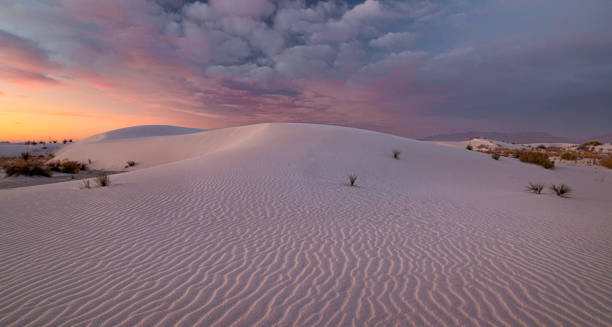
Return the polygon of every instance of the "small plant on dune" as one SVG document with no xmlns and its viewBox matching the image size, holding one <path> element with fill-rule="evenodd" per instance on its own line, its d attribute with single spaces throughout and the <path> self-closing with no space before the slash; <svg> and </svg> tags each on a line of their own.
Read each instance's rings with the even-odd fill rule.
<svg viewBox="0 0 612 327">
<path fill-rule="evenodd" d="M 498 153 L 494 153 L 491 155 L 492 159 L 497 160 L 501 159 L 500 158 L 500 155 Z"/>
<path fill-rule="evenodd" d="M 467 150 L 472 151 L 473 149 L 472 145 L 470 144 L 469 143 L 466 147 Z"/>
<path fill-rule="evenodd" d="M 354 186 L 357 178 L 357 175 L 353 174 L 351 174 L 347 177 L 349 177 L 349 184 L 352 188 Z"/>
<path fill-rule="evenodd" d="M 524 152 L 520 155 L 519 160 L 522 162 L 532 163 L 535 164 L 540 165 L 546 169 L 552 169 L 554 166 L 554 162 L 550 160 L 547 154 L 545 153 L 538 152 L 534 151 L 527 151 L 529 152 Z"/>
<path fill-rule="evenodd" d="M 56 161 L 51 161 L 47 164 L 49 168 L 53 171 L 60 172 L 62 171 L 62 165 L 60 161 L 58 160 L 54 160 Z"/>
<path fill-rule="evenodd" d="M 568 152 L 566 152 L 560 155 L 560 157 L 561 159 L 566 160 L 572 160 L 574 161 L 579 159 L 578 156 L 574 153 Z"/>
<path fill-rule="evenodd" d="M 587 142 L 581 145 L 585 146 L 599 146 L 604 145 L 601 142 L 597 141 L 589 141 L 591 142 Z"/>
<path fill-rule="evenodd" d="M 102 174 L 96 177 L 96 182 L 99 187 L 105 187 L 110 185 L 110 177 L 105 173 Z"/>
<path fill-rule="evenodd" d="M 556 185 L 552 184 L 550 188 L 555 192 L 555 194 L 561 197 L 567 197 L 572 191 L 570 187 L 565 184 Z"/>
<path fill-rule="evenodd" d="M 136 162 L 134 161 L 127 161 L 127 166 L 131 167 L 135 166 Z"/>
<path fill-rule="evenodd" d="M 28 176 L 41 176 L 50 177 L 52 173 L 49 167 L 44 166 L 44 162 L 41 160 L 26 160 L 19 158 L 20 159 L 4 162 L 1 167 L 4 169 L 6 176 L 17 176 L 21 175 Z"/>
<path fill-rule="evenodd" d="M 61 171 L 64 173 L 77 174 L 81 170 L 82 164 L 76 161 L 63 161 L 61 164 Z"/>
<path fill-rule="evenodd" d="M 401 153 L 399 150 L 393 150 L 393 158 L 398 159 L 399 159 L 399 157 Z"/>
<path fill-rule="evenodd" d="M 82 181 L 83 185 L 83 188 L 88 189 L 92 188 L 91 187 L 91 184 L 89 179 L 86 179 Z"/>
<path fill-rule="evenodd" d="M 609 169 L 612 169 L 612 156 L 608 156 L 607 158 L 600 159 L 598 164 Z"/>
<path fill-rule="evenodd" d="M 20 155 L 20 156 L 23 160 L 27 161 L 31 156 L 28 152 L 22 152 Z"/>
<path fill-rule="evenodd" d="M 597 146 L 604 145 L 600 142 L 596 141 L 591 141 L 582 144 L 577 147 L 577 150 L 586 151 L 590 151 L 595 149 L 593 148 Z"/>
<path fill-rule="evenodd" d="M 528 190 L 532 192 L 537 194 L 541 194 L 542 191 L 544 187 L 544 184 L 534 183 L 532 183 L 530 182 L 527 188 L 528 188 Z"/>
</svg>

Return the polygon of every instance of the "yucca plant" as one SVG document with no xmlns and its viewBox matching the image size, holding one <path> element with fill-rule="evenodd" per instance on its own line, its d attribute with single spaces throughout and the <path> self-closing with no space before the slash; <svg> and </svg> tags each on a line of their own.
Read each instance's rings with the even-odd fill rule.
<svg viewBox="0 0 612 327">
<path fill-rule="evenodd" d="M 96 181 L 99 187 L 105 187 L 110 185 L 110 177 L 105 173 L 102 174 L 96 177 Z"/>
<path fill-rule="evenodd" d="M 357 178 L 357 175 L 353 174 L 351 174 L 347 177 L 349 177 L 349 184 L 351 187 L 354 186 Z"/>
<path fill-rule="evenodd" d="M 555 184 L 551 185 L 551 191 L 552 189 L 555 193 L 557 195 L 560 197 L 567 197 L 572 191 L 572 190 L 567 184 L 553 185 Z"/>
<path fill-rule="evenodd" d="M 527 188 L 528 188 L 528 190 L 532 192 L 537 194 L 541 194 L 542 191 L 544 187 L 544 184 L 534 183 L 532 183 L 530 182 Z"/>
</svg>

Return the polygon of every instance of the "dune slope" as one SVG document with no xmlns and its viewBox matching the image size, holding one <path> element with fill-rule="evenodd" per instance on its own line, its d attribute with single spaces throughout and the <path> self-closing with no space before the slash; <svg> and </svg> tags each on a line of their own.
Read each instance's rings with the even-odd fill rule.
<svg viewBox="0 0 612 327">
<path fill-rule="evenodd" d="M 65 148 L 71 155 L 96 156 L 99 167 L 111 167 L 127 159 L 140 160 L 142 169 L 113 176 L 110 188 L 80 189 L 79 181 L 0 191 L 0 326 L 609 326 L 612 322 L 612 218 L 611 171 L 565 167 L 552 171 L 510 160 L 495 161 L 486 155 L 369 131 L 331 126 L 294 124 L 263 124 L 186 135 L 123 139 Z M 562 199 L 550 194 L 535 195 L 524 191 L 527 181 L 566 182 L 575 188 L 574 198 Z M 357 187 L 347 186 L 349 172 L 358 174 Z M 401 150 L 400 160 L 392 159 L 391 150 Z"/>
</svg>

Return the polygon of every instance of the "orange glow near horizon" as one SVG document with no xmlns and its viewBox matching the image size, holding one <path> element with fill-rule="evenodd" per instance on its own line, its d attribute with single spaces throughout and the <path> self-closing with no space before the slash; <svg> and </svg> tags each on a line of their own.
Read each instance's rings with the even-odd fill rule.
<svg viewBox="0 0 612 327">
<path fill-rule="evenodd" d="M 95 89 L 90 89 L 65 87 L 55 88 L 51 90 L 39 89 L 18 89 L 4 86 L 0 95 L 0 141 L 19 142 L 30 140 L 45 141 L 69 139 L 78 140 L 103 132 L 114 129 L 138 125 L 157 124 L 176 124 L 180 122 L 156 115 L 131 103 L 114 99 Z"/>
</svg>

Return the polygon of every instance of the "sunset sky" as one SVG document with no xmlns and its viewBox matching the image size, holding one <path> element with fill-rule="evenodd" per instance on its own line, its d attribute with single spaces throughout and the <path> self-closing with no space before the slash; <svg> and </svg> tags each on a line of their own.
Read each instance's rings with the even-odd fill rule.
<svg viewBox="0 0 612 327">
<path fill-rule="evenodd" d="M 364 1 L 214 0 L 204 1 L 154 0 L 0 0 L 0 141 L 41 140 L 84 137 L 115 128 L 146 124 L 167 124 L 210 129 L 263 122 L 307 122 L 336 124 L 373 129 L 411 137 L 470 130 L 514 132 L 539 131 L 570 137 L 589 136 L 612 132 L 612 0 L 466 0 L 424 1 L 368 0 Z"/>
</svg>

